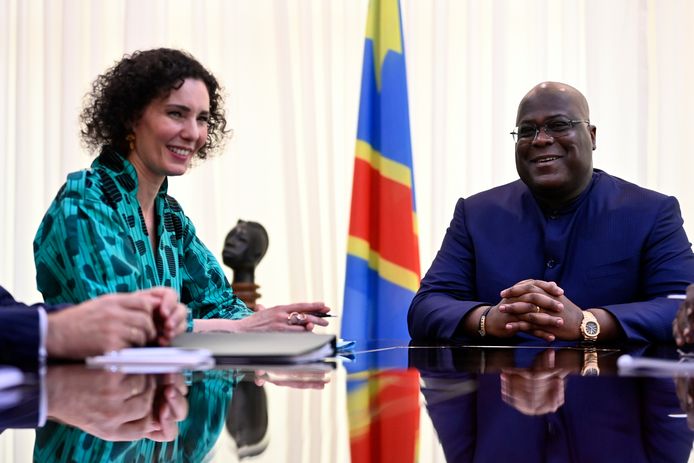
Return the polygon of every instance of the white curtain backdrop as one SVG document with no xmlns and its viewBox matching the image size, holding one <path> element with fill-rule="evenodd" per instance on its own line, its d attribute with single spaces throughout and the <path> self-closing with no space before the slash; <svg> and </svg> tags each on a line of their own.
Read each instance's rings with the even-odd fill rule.
<svg viewBox="0 0 694 463">
<path fill-rule="evenodd" d="M 93 79 L 127 52 L 161 46 L 187 49 L 214 73 L 226 89 L 228 118 L 235 133 L 223 153 L 170 182 L 170 190 L 193 220 L 202 239 L 219 257 L 225 235 L 239 218 L 258 221 L 268 229 L 271 247 L 256 273 L 265 305 L 304 300 L 323 300 L 340 313 L 367 0 L 0 0 L 0 261 L 0 283 L 24 301 L 37 301 L 31 243 L 43 213 L 68 173 L 88 166 L 92 159 L 78 140 L 78 116 L 82 98 Z M 402 0 L 422 268 L 426 272 L 450 220 L 456 199 L 516 179 L 511 131 L 518 101 L 536 82 L 562 80 L 585 92 L 591 106 L 591 121 L 598 127 L 594 166 L 631 181 L 679 198 L 689 236 L 694 237 L 694 200 L 690 194 L 694 160 L 689 152 L 694 102 L 694 2 L 689 0 Z M 424 434 L 421 441 L 422 461 L 440 461 L 439 449 L 427 446 Z M 311 461 L 308 452 L 300 452 L 292 461 Z"/>
</svg>

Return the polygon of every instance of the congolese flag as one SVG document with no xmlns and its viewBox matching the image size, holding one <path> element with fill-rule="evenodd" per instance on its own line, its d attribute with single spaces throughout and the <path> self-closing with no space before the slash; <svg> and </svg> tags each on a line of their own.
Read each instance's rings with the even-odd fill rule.
<svg viewBox="0 0 694 463">
<path fill-rule="evenodd" d="M 367 23 L 349 232 L 344 303 L 342 318 L 342 338 L 357 341 L 357 350 L 366 349 L 368 340 L 400 340 L 399 345 L 409 340 L 406 315 L 411 300 L 419 286 L 419 258 L 416 219 L 404 48 L 398 0 L 370 0 Z M 419 424 L 419 376 L 417 370 L 407 368 L 407 361 L 383 361 L 385 356 L 407 352 L 402 349 L 357 356 L 354 363 L 348 363 L 347 400 L 350 430 L 350 448 L 353 463 L 399 462 L 416 462 Z"/>
<path fill-rule="evenodd" d="M 366 35 L 350 219 L 342 327 L 342 337 L 356 341 L 380 338 L 409 339 L 407 328 L 407 310 L 420 282 L 417 224 L 414 201 L 414 188 L 404 47 L 398 0 L 370 0 Z"/>
</svg>

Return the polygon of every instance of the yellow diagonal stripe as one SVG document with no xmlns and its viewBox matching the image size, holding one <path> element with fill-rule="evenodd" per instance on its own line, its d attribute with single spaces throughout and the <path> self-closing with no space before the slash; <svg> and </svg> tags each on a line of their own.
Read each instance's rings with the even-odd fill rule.
<svg viewBox="0 0 694 463">
<path fill-rule="evenodd" d="M 409 188 L 412 186 L 412 176 L 411 169 L 407 166 L 401 163 L 392 160 L 384 156 L 372 147 L 369 143 L 362 140 L 357 140 L 356 147 L 356 157 L 368 163 L 384 177 L 401 184 Z"/>
<path fill-rule="evenodd" d="M 353 439 L 367 434 L 375 418 L 396 414 L 402 409 L 399 405 L 399 400 L 395 400 L 385 404 L 381 404 L 375 399 L 382 390 L 398 384 L 397 378 L 389 377 L 379 377 L 375 378 L 370 378 L 368 383 L 359 387 L 349 392 L 347 399 L 349 421 L 349 428 L 350 438 Z M 380 404 L 380 409 L 374 406 Z"/>
<path fill-rule="evenodd" d="M 419 277 L 415 272 L 382 258 L 378 252 L 370 248 L 369 243 L 365 240 L 353 236 L 349 236 L 348 241 L 348 254 L 349 254 L 367 261 L 369 268 L 377 272 L 379 276 L 392 283 L 414 292 L 418 291 L 420 282 Z"/>
<path fill-rule="evenodd" d="M 370 0 L 368 14 L 367 23 L 366 38 L 373 41 L 374 64 L 377 84 L 379 91 L 381 87 L 381 75 L 383 63 L 386 55 L 390 50 L 402 54 L 401 32 L 398 0 Z"/>
</svg>

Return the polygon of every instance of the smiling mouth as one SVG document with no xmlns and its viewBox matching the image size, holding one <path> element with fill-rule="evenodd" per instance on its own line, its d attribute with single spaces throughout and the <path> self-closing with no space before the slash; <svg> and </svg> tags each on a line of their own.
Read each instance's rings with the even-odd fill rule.
<svg viewBox="0 0 694 463">
<path fill-rule="evenodd" d="M 560 158 L 557 156 L 545 156 L 547 157 L 543 157 L 537 158 L 531 161 L 532 163 L 541 164 L 548 163 L 556 160 Z"/>
<path fill-rule="evenodd" d="M 169 150 L 177 155 L 182 156 L 187 156 L 191 155 L 193 151 L 192 150 L 178 147 L 168 146 Z"/>
</svg>

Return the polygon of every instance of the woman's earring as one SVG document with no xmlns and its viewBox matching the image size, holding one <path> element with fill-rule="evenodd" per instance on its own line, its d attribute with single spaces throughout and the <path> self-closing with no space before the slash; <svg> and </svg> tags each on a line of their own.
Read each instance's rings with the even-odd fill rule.
<svg viewBox="0 0 694 463">
<path fill-rule="evenodd" d="M 128 140 L 130 152 L 135 150 L 135 138 L 134 134 L 131 133 L 126 136 L 126 137 L 127 142 Z"/>
</svg>

